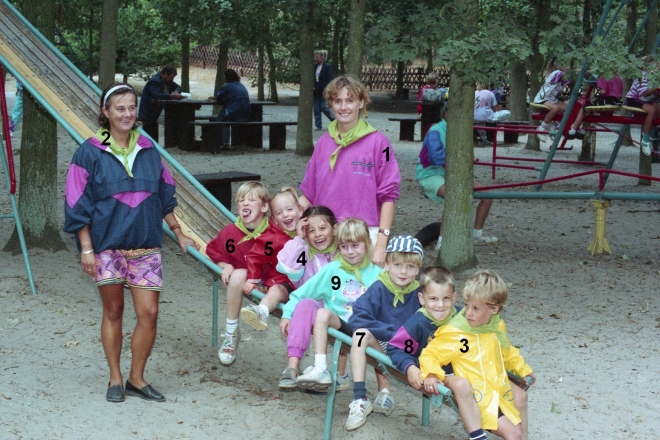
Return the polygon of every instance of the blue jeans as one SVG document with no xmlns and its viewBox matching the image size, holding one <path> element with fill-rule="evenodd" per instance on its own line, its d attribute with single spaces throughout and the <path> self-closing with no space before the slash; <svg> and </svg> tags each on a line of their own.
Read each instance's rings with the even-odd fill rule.
<svg viewBox="0 0 660 440">
<path fill-rule="evenodd" d="M 216 121 L 223 122 L 223 121 L 238 122 L 244 122 L 250 120 L 250 114 L 245 114 L 238 112 L 232 113 L 228 113 L 224 108 L 216 118 Z M 230 126 L 222 126 L 222 135 L 223 145 L 230 145 Z"/>
<path fill-rule="evenodd" d="M 331 122 L 335 119 L 333 114 L 327 106 L 325 99 L 321 97 L 314 96 L 314 115 L 315 125 L 317 129 L 322 129 L 322 112 Z"/>
</svg>

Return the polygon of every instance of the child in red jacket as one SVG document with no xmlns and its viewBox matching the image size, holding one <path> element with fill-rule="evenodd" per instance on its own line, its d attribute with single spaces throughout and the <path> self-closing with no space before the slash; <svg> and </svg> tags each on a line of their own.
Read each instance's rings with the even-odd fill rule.
<svg viewBox="0 0 660 440">
<path fill-rule="evenodd" d="M 256 330 L 265 330 L 267 326 L 267 318 L 280 302 L 288 302 L 289 294 L 295 289 L 287 275 L 278 272 L 276 268 L 278 263 L 277 256 L 286 242 L 296 236 L 296 227 L 302 215 L 303 210 L 299 202 L 295 188 L 285 187 L 274 195 L 270 202 L 271 216 L 267 230 L 257 239 L 247 256 L 248 277 L 243 287 L 243 293 L 248 294 L 260 285 L 266 286 L 268 290 L 258 306 L 251 304 L 240 310 L 241 318 Z"/>
<path fill-rule="evenodd" d="M 210 259 L 222 269 L 221 280 L 227 289 L 226 296 L 226 331 L 218 354 L 220 361 L 223 365 L 230 365 L 235 361 L 237 346 L 240 339 L 240 334 L 238 330 L 238 319 L 243 297 L 242 289 L 247 279 L 248 267 L 246 257 L 258 237 L 264 233 L 268 226 L 268 219 L 266 215 L 269 209 L 269 203 L 270 197 L 267 189 L 259 182 L 253 181 L 242 184 L 237 192 L 236 201 L 238 213 L 236 222 L 225 226 L 219 233 L 208 245 L 206 251 Z"/>
</svg>

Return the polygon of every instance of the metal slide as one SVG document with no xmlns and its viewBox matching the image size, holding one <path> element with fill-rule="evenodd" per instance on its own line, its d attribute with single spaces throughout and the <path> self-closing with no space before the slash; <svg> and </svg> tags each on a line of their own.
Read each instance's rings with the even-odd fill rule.
<svg viewBox="0 0 660 440">
<path fill-rule="evenodd" d="M 6 0 L 0 2 L 0 63 L 24 85 L 26 92 L 33 96 L 72 137 L 79 144 L 94 134 L 98 127 L 98 115 L 101 90 L 81 72 L 64 56 Z M 156 145 L 177 183 L 176 195 L 179 205 L 174 212 L 185 234 L 196 240 L 201 246 L 201 253 L 189 247 L 189 252 L 209 268 L 209 261 L 205 255 L 206 244 L 227 224 L 233 222 L 235 218 L 228 209 L 221 204 L 204 188 L 175 160 L 161 147 L 161 146 Z M 164 224 L 164 230 L 170 231 Z"/>
</svg>

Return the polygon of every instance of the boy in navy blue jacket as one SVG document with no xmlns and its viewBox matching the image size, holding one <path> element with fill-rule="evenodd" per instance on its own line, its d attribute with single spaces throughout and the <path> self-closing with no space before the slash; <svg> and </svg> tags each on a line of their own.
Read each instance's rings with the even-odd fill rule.
<svg viewBox="0 0 660 440">
<path fill-rule="evenodd" d="M 423 251 L 421 243 L 412 236 L 398 236 L 391 239 L 386 250 L 386 266 L 377 279 L 353 305 L 353 312 L 348 322 L 354 331 L 352 336 L 351 363 L 354 384 L 353 389 L 353 402 L 349 405 L 350 410 L 346 425 L 347 430 L 354 430 L 364 425 L 367 415 L 374 412 L 390 415 L 394 408 L 394 403 L 389 390 L 390 385 L 388 377 L 377 372 L 378 392 L 373 406 L 366 396 L 365 378 L 367 362 L 366 348 L 370 347 L 384 353 L 388 342 L 403 323 L 419 309 L 419 282 L 414 279 L 418 274 L 422 263 Z"/>
<path fill-rule="evenodd" d="M 454 280 L 450 272 L 443 267 L 431 266 L 423 270 L 420 279 L 419 301 L 422 306 L 417 312 L 412 315 L 390 340 L 386 350 L 392 362 L 398 369 L 406 374 L 410 385 L 417 389 L 424 387 L 424 391 L 429 394 L 438 394 L 437 388 L 430 383 L 426 384 L 421 380 L 421 373 L 418 360 L 422 351 L 433 338 L 438 328 L 446 325 L 461 308 L 454 305 L 457 297 L 454 285 Z M 468 380 L 462 377 L 454 376 L 451 364 L 443 367 L 446 374 L 444 385 L 451 390 L 458 406 L 461 417 L 471 440 L 487 440 L 486 435 L 481 427 L 481 415 L 477 404 L 473 396 L 472 387 Z"/>
</svg>

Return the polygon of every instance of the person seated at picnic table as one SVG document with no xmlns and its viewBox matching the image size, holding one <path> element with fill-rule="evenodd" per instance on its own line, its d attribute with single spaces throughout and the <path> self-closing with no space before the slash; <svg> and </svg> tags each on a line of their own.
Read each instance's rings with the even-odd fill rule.
<svg viewBox="0 0 660 440">
<path fill-rule="evenodd" d="M 209 97 L 208 100 L 214 100 L 219 104 L 225 106 L 215 120 L 219 122 L 227 121 L 238 122 L 245 122 L 249 120 L 251 116 L 251 110 L 249 94 L 245 86 L 240 82 L 240 78 L 236 71 L 232 69 L 227 69 L 224 74 L 225 84 L 217 91 L 213 97 Z M 222 126 L 222 133 L 223 149 L 230 149 L 230 126 Z"/>
<path fill-rule="evenodd" d="M 490 90 L 486 89 L 483 83 L 477 81 L 476 85 L 474 105 L 474 122 L 478 124 L 485 122 L 502 122 L 508 120 L 510 116 L 510 111 L 506 110 L 495 110 L 498 104 L 495 96 Z M 488 142 L 485 130 L 478 130 L 478 134 L 483 142 Z"/>
<path fill-rule="evenodd" d="M 167 65 L 162 68 L 161 72 L 155 75 L 148 81 L 143 89 L 139 105 L 138 116 L 138 120 L 142 122 L 142 129 L 157 142 L 159 141 L 158 125 L 157 121 L 163 109 L 162 105 L 153 103 L 154 100 L 165 100 L 172 99 L 179 100 L 183 99 L 181 86 L 173 81 L 177 75 L 177 71 L 175 67 L 171 65 Z"/>
<path fill-rule="evenodd" d="M 426 196 L 436 204 L 442 203 L 445 196 L 445 168 L 447 119 L 448 103 L 445 103 L 441 113 L 443 119 L 431 127 L 425 137 L 419 156 L 419 161 L 416 167 L 416 177 Z M 473 233 L 473 241 L 475 245 L 492 244 L 499 242 L 497 237 L 483 235 L 483 228 L 492 204 L 492 199 L 480 199 L 476 212 Z M 444 223 L 444 213 L 443 211 L 438 239 L 435 250 L 439 251 L 442 244 L 442 234 Z M 473 184 L 475 188 L 484 186 L 475 179 Z"/>
</svg>

